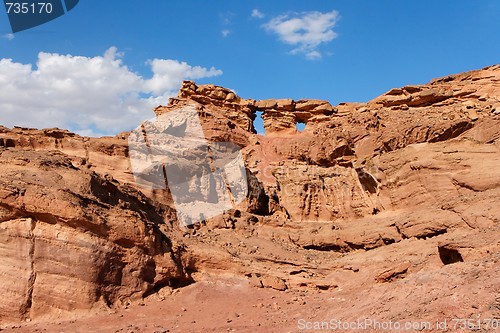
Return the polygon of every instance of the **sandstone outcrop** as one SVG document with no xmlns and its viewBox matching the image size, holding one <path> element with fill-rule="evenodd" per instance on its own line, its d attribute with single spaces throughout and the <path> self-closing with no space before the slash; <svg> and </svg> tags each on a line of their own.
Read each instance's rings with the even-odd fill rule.
<svg viewBox="0 0 500 333">
<path fill-rule="evenodd" d="M 355 298 L 359 308 L 376 312 L 385 309 L 381 316 L 408 318 L 389 285 L 397 286 L 406 297 L 414 297 L 432 312 L 433 318 L 494 314 L 499 285 L 491 277 L 498 276 L 500 240 L 500 168 L 500 64 L 479 70 L 436 79 L 427 84 L 398 87 L 366 103 L 342 103 L 333 107 L 327 101 L 280 99 L 256 100 L 241 98 L 229 89 L 185 81 L 176 97 L 154 111 L 159 116 L 188 107 L 197 110 L 207 142 L 234 142 L 242 151 L 249 190 L 245 200 L 224 213 L 186 228 L 179 226 L 169 189 L 147 189 L 136 185 L 130 163 L 126 132 L 113 138 L 86 138 L 58 129 L 0 128 L 0 239 L 0 280 L 6 291 L 1 319 L 35 319 L 60 310 L 89 309 L 103 302 L 111 306 L 149 295 L 165 286 L 178 287 L 215 275 L 230 274 L 247 278 L 254 286 L 279 290 L 329 293 L 335 291 Z M 463 287 L 460 306 L 480 294 L 481 304 L 463 311 L 445 307 L 437 310 L 460 283 L 478 287 L 475 291 Z M 253 123 L 257 112 L 262 112 L 266 135 L 258 135 Z M 374 293 L 384 304 L 369 303 L 367 293 Z M 361 310 L 343 308 L 345 315 L 362 316 Z M 296 123 L 306 123 L 304 131 L 296 131 Z M 430 284 L 433 277 L 442 282 L 442 286 Z M 215 186 L 209 178 L 202 186 Z M 188 151 L 182 159 L 191 160 Z"/>
<path fill-rule="evenodd" d="M 168 212 L 131 187 L 122 185 L 109 175 L 101 175 L 89 170 L 88 165 L 77 165 L 65 155 L 56 151 L 40 151 L 0 149 L 0 166 L 2 173 L 0 192 L 0 254 L 3 263 L 0 267 L 0 278 L 4 291 L 0 314 L 0 320 L 16 318 L 21 319 L 37 318 L 57 314 L 63 311 L 90 309 L 97 304 L 107 306 L 141 298 L 154 290 L 163 286 L 189 283 L 189 276 L 182 269 L 181 257 L 177 253 L 177 247 L 160 227 L 168 217 Z"/>
<path fill-rule="evenodd" d="M 255 111 L 263 112 L 264 127 L 267 135 L 283 135 L 287 133 L 292 134 L 296 132 L 296 124 L 318 121 L 324 116 L 330 116 L 336 111 L 328 101 L 303 99 L 296 101 L 289 99 L 272 99 L 262 100 L 242 99 L 229 89 L 212 85 L 197 86 L 193 81 L 184 81 L 176 98 L 171 98 L 168 106 L 161 106 L 155 109 L 156 114 L 160 115 L 170 109 L 195 102 L 199 104 L 200 110 L 210 109 L 216 106 L 218 114 L 222 109 L 224 116 L 245 131 L 255 132 L 252 122 L 255 118 Z M 207 126 L 209 137 L 221 139 L 221 135 L 214 135 L 215 126 Z M 217 126 L 217 128 L 227 131 L 235 128 L 228 124 L 229 128 Z M 200 112 L 201 117 L 207 117 L 206 112 Z"/>
</svg>

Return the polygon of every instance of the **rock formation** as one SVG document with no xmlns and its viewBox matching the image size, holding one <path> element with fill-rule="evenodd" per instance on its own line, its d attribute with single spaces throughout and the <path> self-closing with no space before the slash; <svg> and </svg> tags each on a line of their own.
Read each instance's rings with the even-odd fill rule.
<svg viewBox="0 0 500 333">
<path fill-rule="evenodd" d="M 184 81 L 177 97 L 154 110 L 158 116 L 188 106 L 198 111 L 204 134 L 208 142 L 231 142 L 240 147 L 245 162 L 249 191 L 245 200 L 223 214 L 186 228 L 179 226 L 168 189 L 144 189 L 135 184 L 128 156 L 127 132 L 112 138 L 86 138 L 58 129 L 0 128 L 0 239 L 0 279 L 5 291 L 0 320 L 36 319 L 48 314 L 91 308 L 97 305 L 118 306 L 136 298 L 145 297 L 165 286 L 177 287 L 201 280 L 207 275 L 228 274 L 245 277 L 255 286 L 284 290 L 324 291 L 342 289 L 355 294 L 363 290 L 379 295 L 388 283 L 406 292 L 427 274 L 441 281 L 448 278 L 442 267 L 453 264 L 466 273 L 478 266 L 474 284 L 486 283 L 476 291 L 484 301 L 466 315 L 499 315 L 496 300 L 499 284 L 485 282 L 500 271 L 500 206 L 500 64 L 483 69 L 433 80 L 426 85 L 398 87 L 366 103 L 344 103 L 334 106 L 325 101 L 301 99 L 254 100 L 241 98 L 229 89 Z M 418 298 L 435 316 L 461 317 L 447 307 L 439 314 L 440 298 L 450 294 L 453 283 L 441 292 L 438 286 L 428 286 L 436 299 Z M 257 135 L 253 124 L 257 111 L 262 111 L 266 135 Z M 364 308 L 373 311 L 390 308 L 392 303 L 388 301 L 382 305 L 364 304 Z M 466 289 L 462 298 L 463 304 L 474 296 Z M 296 131 L 296 123 L 307 124 L 303 132 Z M 390 310 L 401 317 L 409 316 L 402 310 Z"/>
<path fill-rule="evenodd" d="M 77 165 L 65 155 L 57 151 L 7 150 L 0 154 L 0 166 L 2 170 L 0 216 L 0 251 L 3 261 L 0 271 L 4 294 L 0 315 L 0 319 L 11 318 L 36 318 L 63 310 L 88 309 L 99 303 L 106 305 L 140 299 L 157 288 L 189 282 L 189 276 L 184 272 L 177 245 L 172 243 L 167 232 L 162 232 L 159 226 L 163 224 L 168 213 L 135 189 L 121 184 L 108 175 L 101 175 L 88 169 L 86 164 Z"/>
</svg>

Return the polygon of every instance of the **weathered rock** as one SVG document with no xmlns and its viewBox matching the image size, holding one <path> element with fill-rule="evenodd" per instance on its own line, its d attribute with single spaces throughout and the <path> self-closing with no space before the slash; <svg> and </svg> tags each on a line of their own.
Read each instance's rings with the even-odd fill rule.
<svg viewBox="0 0 500 333">
<path fill-rule="evenodd" d="M 292 112 L 284 111 L 280 111 L 272 109 L 267 109 L 262 116 L 264 123 L 264 127 L 268 136 L 277 135 L 292 134 L 296 133 L 296 123 L 297 121 L 295 116 Z"/>
<path fill-rule="evenodd" d="M 265 275 L 266 276 L 261 277 L 261 282 L 264 287 L 282 291 L 286 290 L 287 288 L 285 281 L 282 279 L 278 277 Z"/>
<path fill-rule="evenodd" d="M 305 100 L 304 99 L 297 101 L 295 104 L 295 110 L 298 111 L 306 111 L 314 113 L 316 111 L 329 112 L 333 112 L 333 108 L 329 102 L 321 100 Z"/>
<path fill-rule="evenodd" d="M 500 66 L 496 66 L 434 80 L 425 85 L 413 85 L 395 89 L 367 103 L 342 103 L 336 106 L 320 100 L 275 99 L 259 101 L 238 97 L 233 91 L 213 85 L 198 85 L 190 81 L 184 82 L 177 97 L 154 111 L 159 115 L 192 107 L 197 111 L 207 142 L 229 141 L 238 145 L 244 158 L 249 189 L 246 199 L 220 215 L 183 229 L 177 225 L 175 207 L 168 190 L 147 190 L 135 185 L 127 149 L 127 132 L 114 138 L 89 139 L 58 129 L 38 130 L 0 127 L 0 259 L 0 281 L 6 290 L 1 320 L 38 318 L 51 313 L 91 308 L 104 301 L 112 306 L 153 292 L 165 285 L 176 287 L 216 274 L 247 276 L 254 286 L 327 293 L 334 289 L 350 300 L 356 300 L 358 307 L 338 308 L 347 316 L 361 317 L 366 309 L 382 316 L 409 319 L 396 299 L 402 295 L 418 300 L 413 309 L 427 308 L 450 316 L 495 315 L 486 307 L 496 304 L 494 298 L 499 259 L 500 187 L 500 120 L 497 113 L 500 90 Z M 442 304 L 458 287 L 463 294 L 462 306 L 477 296 L 467 285 L 474 286 L 484 301 L 483 309 L 462 314 Z M 266 135 L 256 135 L 253 123 L 256 111 L 262 111 Z M 299 121 L 308 124 L 302 133 L 295 129 Z M 181 160 L 195 165 L 186 152 Z"/>
<path fill-rule="evenodd" d="M 75 167 L 70 159 L 58 152 L 40 151 L 0 150 L 0 168 L 2 172 L 0 198 L 1 202 L 0 217 L 0 255 L 3 259 L 0 268 L 0 280 L 5 292 L 0 319 L 34 319 L 60 312 L 91 308 L 101 301 L 111 305 L 143 297 L 156 287 L 190 280 L 175 257 L 171 241 L 159 228 L 166 216 L 166 212 L 139 192 L 129 187 L 121 185 L 109 176 L 103 177 L 83 167 Z"/>
<path fill-rule="evenodd" d="M 404 277 L 411 265 L 409 262 L 403 262 L 397 266 L 381 273 L 376 277 L 377 282 L 390 282 L 396 279 L 400 279 Z"/>
<path fill-rule="evenodd" d="M 255 104 L 256 108 L 260 110 L 275 109 L 277 108 L 277 101 L 274 99 L 268 99 L 264 100 L 259 100 L 255 102 Z"/>
</svg>

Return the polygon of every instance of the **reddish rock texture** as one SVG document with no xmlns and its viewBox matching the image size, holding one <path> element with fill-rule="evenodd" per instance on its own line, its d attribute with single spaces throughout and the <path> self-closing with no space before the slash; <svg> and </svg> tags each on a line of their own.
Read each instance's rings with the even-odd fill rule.
<svg viewBox="0 0 500 333">
<path fill-rule="evenodd" d="M 367 103 L 343 103 L 334 107 L 325 101 L 283 99 L 258 101 L 240 98 L 233 92 L 222 87 L 184 82 L 176 98 L 154 110 L 158 115 L 187 106 L 196 108 L 207 140 L 235 142 L 242 149 L 250 186 L 248 198 L 235 209 L 186 229 L 178 226 L 168 191 L 136 188 L 128 160 L 127 133 L 111 138 L 83 138 L 63 130 L 0 129 L 0 168 L 2 175 L 0 193 L 0 281 L 6 290 L 0 320 L 7 321 L 48 317 L 72 311 L 99 308 L 100 304 L 116 308 L 132 300 L 195 282 L 195 288 L 208 288 L 205 283 L 226 276 L 248 282 L 234 294 L 263 295 L 274 289 L 288 318 L 281 323 L 268 323 L 260 330 L 254 323 L 264 321 L 262 313 L 241 324 L 242 331 L 280 331 L 297 329 L 298 309 L 309 300 L 318 308 L 301 316 L 312 319 L 354 319 L 367 316 L 381 320 L 439 320 L 455 318 L 499 317 L 500 274 L 500 205 L 500 65 L 474 71 L 433 80 L 425 85 L 396 88 Z M 169 326 L 170 331 L 209 330 L 216 332 L 230 328 L 229 322 L 214 326 L 207 317 L 194 323 L 180 321 L 177 328 Z M 256 112 L 262 110 L 266 135 L 257 135 L 253 125 Z M 307 124 L 303 132 L 295 130 L 298 122 Z M 201 300 L 221 301 L 211 296 Z"/>
<path fill-rule="evenodd" d="M 1 319 L 12 318 L 37 318 L 65 311 L 91 308 L 99 303 L 104 305 L 122 303 L 141 298 L 159 287 L 189 282 L 189 278 L 182 269 L 181 258 L 176 254 L 177 249 L 166 232 L 159 231 L 167 213 L 135 189 L 121 185 L 109 175 L 100 175 L 83 166 L 77 166 L 65 155 L 56 151 L 7 150 L 0 155 L 0 166 L 2 173 L 0 196 L 0 228 L 2 265 L 0 271 L 4 295 L 1 307 Z"/>
</svg>

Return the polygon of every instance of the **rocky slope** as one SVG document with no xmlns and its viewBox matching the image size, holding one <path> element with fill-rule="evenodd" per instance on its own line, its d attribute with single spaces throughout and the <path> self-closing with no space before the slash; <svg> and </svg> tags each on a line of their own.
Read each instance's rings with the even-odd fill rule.
<svg viewBox="0 0 500 333">
<path fill-rule="evenodd" d="M 0 231 L 0 280 L 6 291 L 0 314 L 0 321 L 50 318 L 78 310 L 120 306 L 163 290 L 228 275 L 245 279 L 255 287 L 302 293 L 319 301 L 315 317 L 335 315 L 346 320 L 362 317 L 433 320 L 465 316 L 500 317 L 500 232 L 499 228 L 500 164 L 500 65 L 433 80 L 426 85 L 396 88 L 367 103 L 345 103 L 335 106 L 320 100 L 246 100 L 222 87 L 184 82 L 177 97 L 154 110 L 158 117 L 188 107 L 197 109 L 207 142 L 232 142 L 241 148 L 250 190 L 245 200 L 224 214 L 184 228 L 177 223 L 174 203 L 168 189 L 147 189 L 136 185 L 128 154 L 128 132 L 113 138 L 84 138 L 62 130 L 0 129 Z M 257 135 L 253 124 L 257 111 L 262 111 L 266 135 Z M 353 306 L 331 305 L 321 308 L 321 302 L 333 297 L 349 300 Z M 401 305 L 408 296 L 416 300 L 410 305 Z M 296 130 L 296 123 L 306 123 L 303 131 Z M 214 186 L 209 179 L 204 186 Z"/>
</svg>

